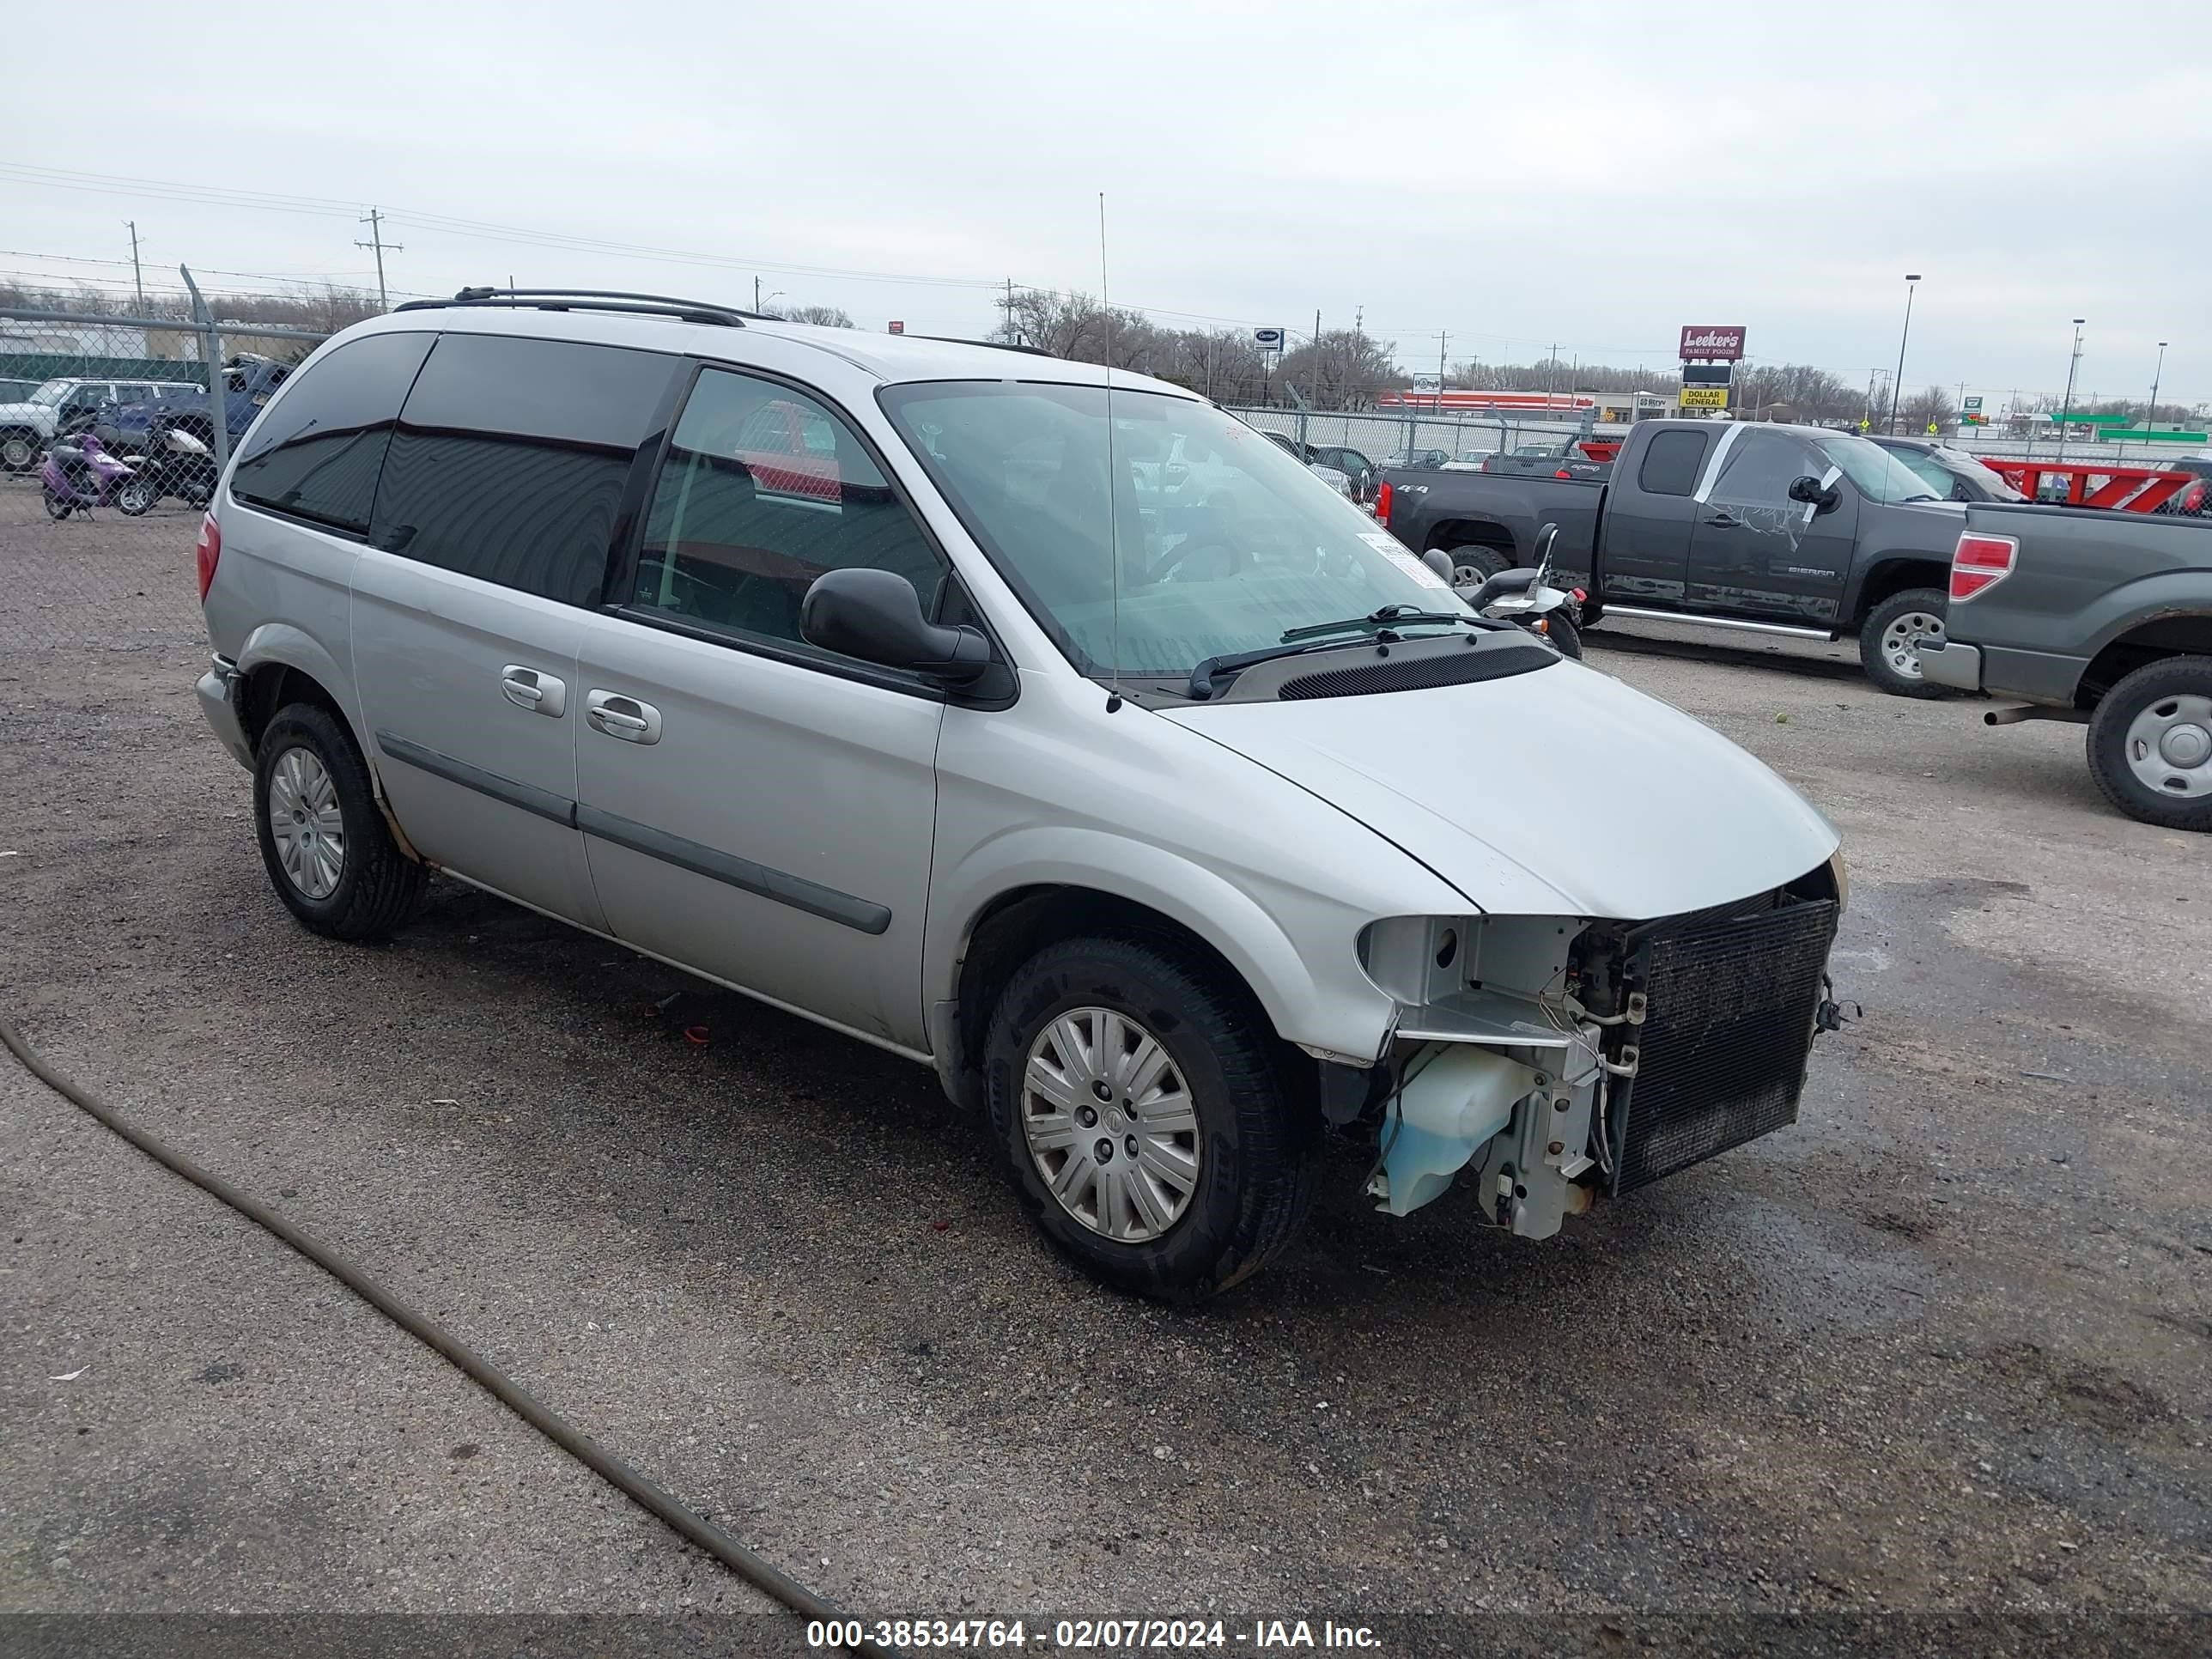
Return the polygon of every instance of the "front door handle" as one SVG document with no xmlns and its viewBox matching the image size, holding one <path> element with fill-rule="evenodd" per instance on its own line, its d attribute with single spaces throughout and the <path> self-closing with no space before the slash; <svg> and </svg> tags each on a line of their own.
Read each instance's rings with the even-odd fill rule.
<svg viewBox="0 0 2212 1659">
<path fill-rule="evenodd" d="M 643 744 L 658 744 L 662 730 L 660 712 L 653 705 L 622 694 L 597 689 L 588 691 L 586 699 L 587 720 L 598 731 L 621 740 Z"/>
<path fill-rule="evenodd" d="M 507 664 L 501 671 L 501 690 L 507 700 L 517 706 L 555 719 L 565 713 L 565 681 L 521 665 Z"/>
<path fill-rule="evenodd" d="M 1724 511 L 1705 519 L 1704 523 L 1710 526 L 1719 527 L 1741 527 L 1741 521 Z"/>
</svg>

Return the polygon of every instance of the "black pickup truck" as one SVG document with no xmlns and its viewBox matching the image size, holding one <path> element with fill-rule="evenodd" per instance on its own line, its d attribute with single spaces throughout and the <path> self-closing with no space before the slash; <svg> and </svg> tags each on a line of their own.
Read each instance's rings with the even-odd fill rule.
<svg viewBox="0 0 2212 1659">
<path fill-rule="evenodd" d="M 1942 635 L 1952 552 L 1962 532 L 1990 507 L 1943 501 L 1901 461 L 1856 434 L 1780 424 L 1658 419 L 1634 425 L 1607 477 L 1562 479 L 1468 471 L 1385 469 L 1377 493 L 1376 516 L 1416 554 L 1439 548 L 1452 557 L 1455 580 L 1475 580 L 1527 560 L 1542 524 L 1558 523 L 1557 568 L 1586 592 L 1585 624 L 1611 617 L 1656 618 L 1829 641 L 1856 634 L 1869 676 L 1882 690 L 1912 697 L 1942 695 L 1945 689 L 1924 678 L 1916 646 Z"/>
<path fill-rule="evenodd" d="M 1948 637 L 1923 641 L 1919 648 L 1927 678 L 1936 684 L 2021 699 L 2026 706 L 1992 709 L 1983 717 L 1993 726 L 2037 717 L 2086 722 L 2088 769 L 2108 799 L 2128 817 L 2165 828 L 2212 832 L 2212 526 L 2185 517 L 2012 507 L 1978 514 L 1972 532 L 1960 539 L 1949 576 Z"/>
</svg>

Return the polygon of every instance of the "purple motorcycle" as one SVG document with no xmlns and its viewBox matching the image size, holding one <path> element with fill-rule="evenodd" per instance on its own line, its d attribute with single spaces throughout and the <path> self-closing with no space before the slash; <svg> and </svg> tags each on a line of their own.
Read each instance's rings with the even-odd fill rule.
<svg viewBox="0 0 2212 1659">
<path fill-rule="evenodd" d="M 61 521 L 79 509 L 88 514 L 95 507 L 112 505 L 127 516 L 142 516 L 153 507 L 159 495 L 149 481 L 141 477 L 137 468 L 110 453 L 97 436 L 88 432 L 48 449 L 39 473 L 44 502 L 51 518 Z"/>
</svg>

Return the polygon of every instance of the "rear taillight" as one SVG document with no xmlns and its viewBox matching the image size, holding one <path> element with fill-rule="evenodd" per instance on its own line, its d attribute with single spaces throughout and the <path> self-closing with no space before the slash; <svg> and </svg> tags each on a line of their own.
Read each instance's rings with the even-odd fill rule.
<svg viewBox="0 0 2212 1659">
<path fill-rule="evenodd" d="M 1393 485 L 1385 480 L 1379 485 L 1375 505 L 1375 514 L 1378 522 L 1387 526 L 1390 521 L 1393 497 Z"/>
<path fill-rule="evenodd" d="M 204 603 L 215 575 L 221 552 L 222 538 L 219 525 L 210 511 L 204 514 L 196 545 L 196 562 L 199 599 Z"/>
<path fill-rule="evenodd" d="M 1554 475 L 1557 479 L 1571 481 L 1572 476 L 1570 471 L 1565 468 L 1560 468 L 1556 471 Z"/>
<path fill-rule="evenodd" d="M 1967 532 L 1960 536 L 1954 553 L 1948 592 L 1952 601 L 1966 600 L 1979 593 L 2012 573 L 2019 545 L 2015 538 Z"/>
</svg>

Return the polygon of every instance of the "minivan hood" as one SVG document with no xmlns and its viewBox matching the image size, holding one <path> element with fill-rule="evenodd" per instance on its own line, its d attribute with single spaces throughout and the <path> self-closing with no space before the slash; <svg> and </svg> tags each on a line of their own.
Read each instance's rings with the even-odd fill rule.
<svg viewBox="0 0 2212 1659">
<path fill-rule="evenodd" d="M 1336 698 L 1220 703 L 1164 710 L 1164 716 L 1219 743 L 1339 807 L 1437 872 L 1485 911 L 1644 921 L 1750 896 L 1804 874 L 1828 860 L 1838 839 L 1823 816 L 1765 764 L 1698 720 L 1597 671 L 1565 660 L 1533 672 L 1472 684 Z"/>
</svg>

